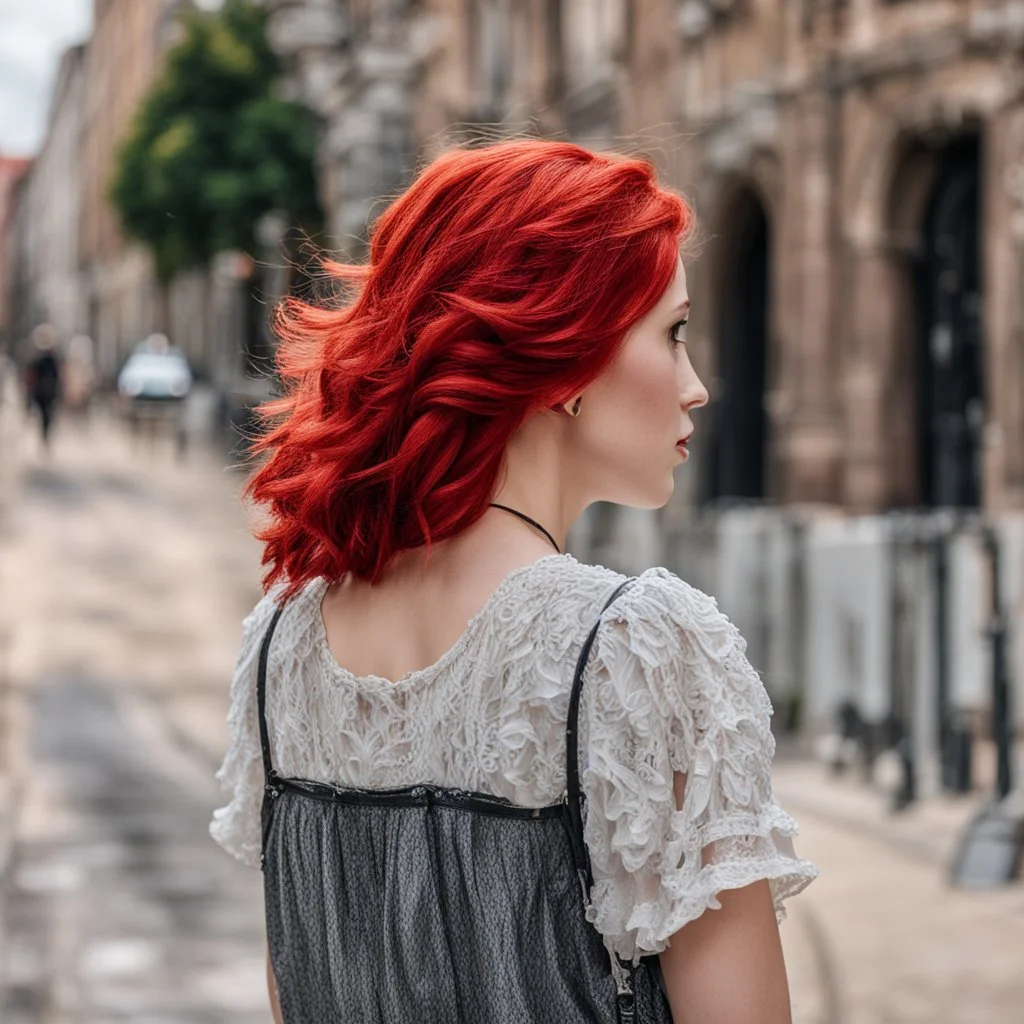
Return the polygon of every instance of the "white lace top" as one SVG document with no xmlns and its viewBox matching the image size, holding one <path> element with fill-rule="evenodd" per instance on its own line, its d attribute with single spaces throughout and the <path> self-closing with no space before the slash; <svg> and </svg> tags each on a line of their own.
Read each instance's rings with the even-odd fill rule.
<svg viewBox="0 0 1024 1024">
<path fill-rule="evenodd" d="M 659 566 L 643 572 L 603 615 L 585 675 L 580 712 L 580 772 L 586 799 L 584 829 L 595 879 L 586 911 L 610 950 L 629 960 L 664 949 L 671 934 L 709 908 L 720 908 L 716 893 L 768 878 L 779 921 L 785 916 L 783 900 L 801 891 L 819 872 L 796 855 L 791 840 L 798 826 L 773 798 L 770 773 L 775 744 L 769 725 L 772 708 L 758 675 L 745 657 L 746 643 L 711 598 Z M 278 622 L 268 663 L 267 711 L 274 764 L 280 774 L 350 786 L 381 788 L 424 783 L 489 793 L 528 807 L 555 803 L 565 788 L 564 730 L 576 658 L 606 599 L 625 576 L 604 567 L 582 563 L 569 554 L 552 554 L 508 574 L 442 659 L 393 683 L 378 676 L 356 676 L 338 665 L 328 648 L 319 607 L 327 582 L 314 579 L 293 599 Z M 274 590 L 246 618 L 231 691 L 230 748 L 218 775 L 231 801 L 214 813 L 210 834 L 249 866 L 259 865 L 262 770 L 255 696 L 259 645 L 274 610 Z M 683 807 L 677 810 L 672 786 L 672 770 L 687 773 Z"/>
</svg>

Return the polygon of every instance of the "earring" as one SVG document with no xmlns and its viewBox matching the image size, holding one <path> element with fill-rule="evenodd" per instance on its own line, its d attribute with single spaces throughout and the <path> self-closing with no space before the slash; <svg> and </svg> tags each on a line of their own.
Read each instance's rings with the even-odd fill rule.
<svg viewBox="0 0 1024 1024">
<path fill-rule="evenodd" d="M 576 398 L 576 399 L 571 408 L 570 413 L 574 418 L 578 417 L 580 411 L 582 400 L 582 394 Z"/>
</svg>

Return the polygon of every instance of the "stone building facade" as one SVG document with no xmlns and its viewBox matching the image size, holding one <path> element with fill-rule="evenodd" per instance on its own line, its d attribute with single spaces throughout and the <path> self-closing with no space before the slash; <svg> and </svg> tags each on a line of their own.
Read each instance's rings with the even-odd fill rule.
<svg viewBox="0 0 1024 1024">
<path fill-rule="evenodd" d="M 0 350 L 10 350 L 13 335 L 12 326 L 13 314 L 12 301 L 15 281 L 16 217 L 21 185 L 24 177 L 31 167 L 31 159 L 8 157 L 0 155 Z"/>
<path fill-rule="evenodd" d="M 78 333 L 93 338 L 96 365 L 101 381 L 109 386 L 132 347 L 154 331 L 163 331 L 186 353 L 196 374 L 212 382 L 226 399 L 250 384 L 244 376 L 243 341 L 247 327 L 241 298 L 251 260 L 232 253 L 220 255 L 209 268 L 196 268 L 178 275 L 165 292 L 159 287 L 148 250 L 123 234 L 108 195 L 117 150 L 146 92 L 162 68 L 166 50 L 180 37 L 182 12 L 196 6 L 195 0 L 95 0 L 91 39 L 63 53 L 43 145 L 13 199 L 8 240 L 11 257 L 5 293 L 10 297 L 9 330 L 11 348 L 24 358 L 34 326 L 48 320 L 63 344 Z"/>
<path fill-rule="evenodd" d="M 178 32 L 177 14 L 181 0 L 151 0 L 142 4 L 131 0 L 94 0 L 93 32 L 85 51 L 82 130 L 78 164 L 81 201 L 79 250 L 86 332 L 95 340 L 98 365 L 102 374 L 112 375 L 131 347 L 159 325 L 158 292 L 148 254 L 141 246 L 124 237 L 107 196 L 117 146 L 127 132 L 137 106 L 162 65 L 161 55 Z"/>
<path fill-rule="evenodd" d="M 995 510 L 1024 508 L 1024 208 L 1023 3 L 986 0 L 451 0 L 270 0 L 277 48 L 291 60 L 293 86 L 327 118 L 322 164 L 323 197 L 338 248 L 358 254 L 375 210 L 407 183 L 414 166 L 467 135 L 526 131 L 649 153 L 667 181 L 694 201 L 703 226 L 702 256 L 690 266 L 691 350 L 712 391 L 688 476 L 686 497 L 705 502 L 818 502 L 852 511 L 957 505 Z"/>
<path fill-rule="evenodd" d="M 270 28 L 273 45 L 290 64 L 292 90 L 322 114 L 326 125 L 320 156 L 322 198 L 337 249 L 353 257 L 364 250 L 367 224 L 395 192 L 407 184 L 415 166 L 449 146 L 473 138 L 496 138 L 511 132 L 545 135 L 569 134 L 599 148 L 613 143 L 618 120 L 619 90 L 626 70 L 620 64 L 623 32 L 630 30 L 626 3 L 570 0 L 375 0 L 265 0 L 272 13 Z"/>
<path fill-rule="evenodd" d="M 699 132 L 691 181 L 714 240 L 700 272 L 701 323 L 719 382 L 711 492 L 834 503 L 853 510 L 951 506 L 996 510 L 1024 508 L 1024 448 L 1020 222 L 1015 184 L 1020 175 L 1022 117 L 1021 3 L 851 1 L 847 3 L 684 3 L 676 15 L 686 84 L 679 107 L 682 130 Z M 742 416 L 759 393 L 764 396 L 763 415 Z M 738 293 L 757 297 L 747 306 L 734 302 Z M 758 479 L 756 461 L 772 470 Z"/>
<path fill-rule="evenodd" d="M 17 249 L 18 285 L 12 297 L 12 336 L 24 344 L 35 326 L 44 321 L 52 325 L 60 338 L 67 339 L 82 329 L 84 314 L 79 268 L 80 197 L 78 167 L 82 125 L 84 46 L 69 47 L 62 56 L 50 105 L 48 124 L 42 147 L 33 162 L 19 199 L 23 205 Z"/>
</svg>

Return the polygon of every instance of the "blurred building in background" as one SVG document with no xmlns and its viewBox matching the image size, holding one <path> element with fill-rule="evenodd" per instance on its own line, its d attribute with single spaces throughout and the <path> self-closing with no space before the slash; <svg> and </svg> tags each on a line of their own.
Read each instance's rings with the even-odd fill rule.
<svg viewBox="0 0 1024 1024">
<path fill-rule="evenodd" d="M 905 507 L 1024 508 L 1024 449 L 1020 219 L 1018 212 L 1023 129 L 1020 3 L 687 4 L 677 10 L 683 72 L 680 95 L 681 128 L 701 132 L 694 184 L 714 241 L 699 291 L 718 379 L 715 437 L 705 478 L 707 496 L 823 500 L 862 512 Z"/>
<path fill-rule="evenodd" d="M 662 561 L 717 596 L 739 626 L 774 698 L 811 729 L 824 728 L 844 703 L 951 774 L 951 760 L 1015 678 L 1016 708 L 1002 716 L 1020 726 L 1024 699 L 1024 3 L 987 0 L 758 0 L 266 0 L 271 41 L 287 68 L 286 88 L 322 115 L 317 177 L 331 245 L 351 259 L 365 256 L 368 225 L 422 164 L 450 146 L 528 133 L 649 154 L 666 182 L 692 198 L 703 227 L 703 255 L 687 267 L 694 306 L 688 347 L 713 399 L 698 415 L 691 459 L 669 507 L 652 514 L 596 505 L 581 524 L 575 546 L 587 557 L 631 571 Z M 272 252 L 288 226 L 267 217 L 256 232 L 264 254 L 221 253 L 209 269 L 178 276 L 163 311 L 147 256 L 121 237 L 105 197 L 114 151 L 174 35 L 187 0 L 96 0 L 93 37 L 64 58 L 46 142 L 10 217 L 15 338 L 43 318 L 94 337 L 101 372 L 110 376 L 134 342 L 161 328 L 221 390 L 238 396 L 252 325 L 240 300 L 255 259 Z M 68 256 L 77 233 L 77 270 Z"/>
<path fill-rule="evenodd" d="M 451 145 L 509 134 L 566 135 L 599 149 L 619 142 L 627 50 L 642 4 L 533 0 L 465 3 L 458 0 L 359 2 L 304 0 L 266 0 L 272 14 L 270 34 L 280 54 L 290 62 L 292 89 L 319 111 L 326 121 L 321 160 L 323 196 L 335 242 L 351 256 L 364 250 L 367 222 L 388 198 L 407 184 L 414 169 Z"/>
<path fill-rule="evenodd" d="M 108 195 L 117 150 L 151 84 L 163 68 L 167 50 L 181 36 L 180 14 L 194 5 L 188 0 L 94 0 L 92 34 L 87 42 L 63 53 L 54 89 L 44 141 L 15 198 L 4 236 L 12 256 L 2 277 L 9 308 L 5 321 L 12 351 L 23 360 L 30 347 L 31 332 L 41 321 L 53 324 L 63 345 L 76 335 L 86 335 L 94 341 L 96 368 L 102 380 L 110 384 L 132 348 L 154 331 L 166 332 L 187 355 L 201 377 L 211 378 L 227 393 L 243 370 L 244 308 L 238 297 L 252 261 L 230 252 L 207 268 L 180 274 L 164 295 L 156 279 L 150 253 L 122 232 Z"/>
<path fill-rule="evenodd" d="M 18 205 L 18 191 L 20 184 L 31 165 L 31 159 L 0 156 L 0 353 L 9 347 L 12 335 L 12 292 L 15 279 L 15 264 L 17 256 L 15 227 Z"/>
<path fill-rule="evenodd" d="M 13 256 L 6 278 L 10 307 L 8 319 L 11 350 L 23 360 L 33 328 L 43 321 L 53 324 L 61 342 L 83 332 L 95 339 L 98 368 L 110 378 L 129 348 L 155 328 L 154 278 L 147 254 L 122 234 L 106 195 L 115 153 L 149 84 L 161 68 L 161 55 L 173 37 L 178 0 L 93 0 L 93 34 L 86 44 L 70 47 L 62 56 L 52 96 L 44 142 L 19 192 L 18 205 L 8 239 Z"/>
<path fill-rule="evenodd" d="M 324 0 L 270 0 L 274 43 L 292 63 L 294 88 L 327 118 L 322 153 L 323 194 L 337 246 L 357 254 L 378 204 L 406 184 L 413 167 L 468 133 L 523 132 L 564 135 L 593 146 L 634 146 L 652 153 L 669 181 L 693 197 L 711 240 L 707 257 L 694 265 L 694 343 L 715 383 L 715 429 L 699 455 L 702 498 L 825 502 L 860 511 L 926 506 L 1024 508 L 1024 381 L 1021 238 L 1024 146 L 1018 3 L 814 3 L 635 0 L 351 2 Z"/>
<path fill-rule="evenodd" d="M 14 316 L 11 328 L 16 338 L 27 338 L 41 321 L 52 325 L 59 336 L 70 337 L 85 324 L 84 288 L 79 268 L 79 246 L 81 215 L 80 162 L 84 92 L 84 46 L 73 46 L 62 55 L 51 100 L 49 121 L 42 146 L 25 180 L 20 199 L 22 206 L 17 241 L 19 280 L 12 301 Z"/>
<path fill-rule="evenodd" d="M 93 31 L 85 50 L 84 78 L 83 109 L 79 158 L 76 164 L 80 178 L 81 214 L 79 257 L 85 314 L 84 330 L 95 340 L 99 372 L 112 376 L 132 346 L 156 328 L 165 328 L 165 313 L 158 309 L 158 292 L 149 256 L 142 246 L 124 237 L 107 197 L 117 146 L 128 131 L 133 116 L 149 86 L 162 69 L 162 56 L 174 38 L 180 0 L 150 0 L 141 4 L 130 0 L 94 0 Z"/>
</svg>

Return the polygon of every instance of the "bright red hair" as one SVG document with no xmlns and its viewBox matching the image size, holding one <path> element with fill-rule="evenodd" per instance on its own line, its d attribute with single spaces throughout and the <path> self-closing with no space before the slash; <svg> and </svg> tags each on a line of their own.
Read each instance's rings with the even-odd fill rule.
<svg viewBox="0 0 1024 1024">
<path fill-rule="evenodd" d="M 395 554 L 458 534 L 483 514 L 494 495 L 508 440 L 532 413 L 567 401 L 597 378 L 613 359 L 629 329 L 650 311 L 674 278 L 681 242 L 693 227 L 693 211 L 679 195 L 658 185 L 653 166 L 644 159 L 587 149 L 562 141 L 520 139 L 445 153 L 427 166 L 372 227 L 368 265 L 323 263 L 330 276 L 355 290 L 349 304 L 333 309 L 289 296 L 276 309 L 277 363 L 285 394 L 258 409 L 267 426 L 252 448 L 269 456 L 247 485 L 246 495 L 270 509 L 269 523 L 255 534 L 264 543 L 265 587 L 285 579 L 289 597 L 313 577 L 339 581 L 347 572 L 375 583 Z"/>
</svg>

